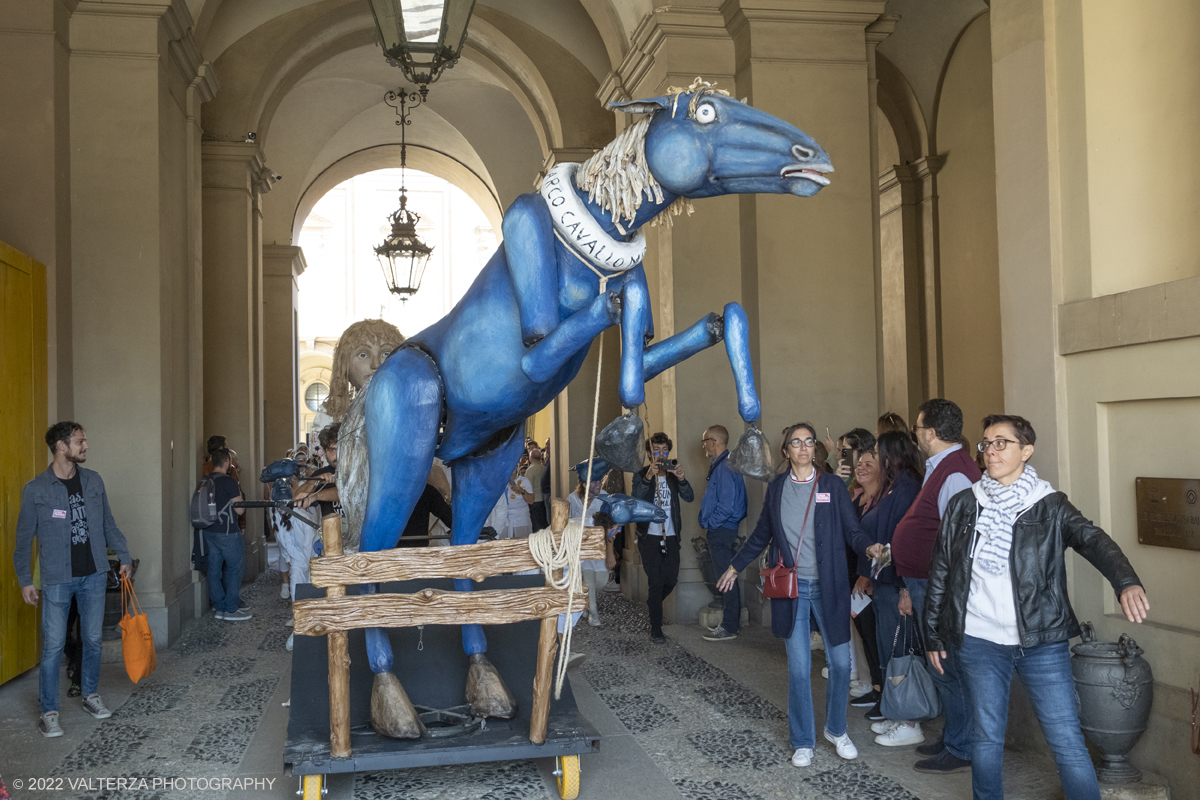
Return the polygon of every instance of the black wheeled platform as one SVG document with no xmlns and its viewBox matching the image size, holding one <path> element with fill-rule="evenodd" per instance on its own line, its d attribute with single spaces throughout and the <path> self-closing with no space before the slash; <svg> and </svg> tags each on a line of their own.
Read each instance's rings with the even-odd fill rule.
<svg viewBox="0 0 1200 800">
<path fill-rule="evenodd" d="M 517 714 L 512 720 L 486 720 L 485 726 L 455 737 L 399 740 L 376 734 L 370 724 L 370 699 L 374 676 L 369 667 L 363 630 L 349 630 L 351 730 L 351 758 L 333 759 L 330 755 L 327 637 L 294 636 L 289 723 L 282 761 L 297 775 L 311 775 L 587 754 L 594 751 L 600 735 L 579 712 L 568 681 L 564 681 L 561 699 L 551 701 L 545 744 L 535 745 L 528 740 L 540 622 L 536 620 L 484 628 L 488 642 L 488 655 L 517 701 Z M 414 705 L 442 709 L 463 705 L 468 664 L 458 626 L 426 626 L 421 634 L 417 628 L 389 629 L 395 661 L 395 672 Z M 487 579 L 480 589 L 534 588 L 545 585 L 542 575 L 498 576 Z M 454 589 L 449 579 L 382 584 L 380 592 L 413 593 L 423 588 Z M 325 591 L 307 584 L 296 587 L 296 599 L 323 597 Z"/>
</svg>

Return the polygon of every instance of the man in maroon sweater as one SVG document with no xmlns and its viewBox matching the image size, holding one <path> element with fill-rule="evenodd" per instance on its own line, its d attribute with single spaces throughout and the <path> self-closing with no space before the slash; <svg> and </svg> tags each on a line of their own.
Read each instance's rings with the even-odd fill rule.
<svg viewBox="0 0 1200 800">
<path fill-rule="evenodd" d="M 980 479 L 981 474 L 975 462 L 960 444 L 963 422 L 962 410 L 952 401 L 936 398 L 922 403 L 914 430 L 919 450 L 926 459 L 924 484 L 915 501 L 895 530 L 891 544 L 892 559 L 901 582 L 899 610 L 902 615 L 916 614 L 918 631 L 924 611 L 926 588 L 932 554 L 941 519 L 951 498 Z M 917 753 L 927 758 L 914 765 L 918 771 L 936 774 L 947 774 L 970 769 L 972 716 L 966 688 L 957 671 L 957 659 L 952 656 L 945 661 L 945 674 L 929 671 L 936 684 L 945 716 L 944 736 L 938 741 L 918 746 Z M 887 745 L 919 744 L 924 741 L 919 723 L 901 723 L 885 731 L 875 741 Z"/>
</svg>

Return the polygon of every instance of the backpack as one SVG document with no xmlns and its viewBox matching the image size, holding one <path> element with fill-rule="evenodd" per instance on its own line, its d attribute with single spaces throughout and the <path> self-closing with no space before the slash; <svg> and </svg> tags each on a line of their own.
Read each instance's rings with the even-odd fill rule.
<svg viewBox="0 0 1200 800">
<path fill-rule="evenodd" d="M 216 506 L 216 489 L 215 482 L 216 472 L 202 478 L 198 484 L 190 503 L 189 510 L 191 523 L 194 528 L 207 528 L 215 524 L 218 520 L 218 510 Z"/>
</svg>

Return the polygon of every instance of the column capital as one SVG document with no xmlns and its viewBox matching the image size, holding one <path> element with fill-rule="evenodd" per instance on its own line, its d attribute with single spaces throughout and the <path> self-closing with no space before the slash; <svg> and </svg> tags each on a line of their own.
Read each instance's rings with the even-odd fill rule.
<svg viewBox="0 0 1200 800">
<path fill-rule="evenodd" d="M 776 63 L 862 63 L 868 56 L 862 49 L 864 34 L 870 43 L 876 44 L 891 33 L 888 21 L 879 22 L 885 14 L 885 0 L 725 0 L 720 10 L 729 33 L 739 47 L 739 68 L 748 60 L 763 60 Z M 848 29 L 856 31 L 854 36 L 847 36 Z"/>
<path fill-rule="evenodd" d="M 660 92 L 672 84 L 688 85 L 697 76 L 718 81 L 723 88 L 733 89 L 733 45 L 720 10 L 713 8 L 662 6 L 644 17 L 630 38 L 630 49 L 618 69 L 606 79 L 597 95 L 603 102 L 645 96 Z"/>
<path fill-rule="evenodd" d="M 302 248 L 298 246 L 270 244 L 262 246 L 263 256 L 263 270 L 264 276 L 279 276 L 297 278 L 306 270 L 307 264 Z"/>
<path fill-rule="evenodd" d="M 255 143 L 221 142 L 206 141 L 201 144 L 202 164 L 202 184 L 204 188 L 218 188 L 243 190 L 249 193 L 253 190 L 260 174 L 265 167 L 265 158 L 259 145 Z"/>
</svg>

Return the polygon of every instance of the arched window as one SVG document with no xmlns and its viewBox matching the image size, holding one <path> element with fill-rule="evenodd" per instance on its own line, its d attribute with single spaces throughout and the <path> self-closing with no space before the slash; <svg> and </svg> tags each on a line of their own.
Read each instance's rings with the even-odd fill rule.
<svg viewBox="0 0 1200 800">
<path fill-rule="evenodd" d="M 323 410 L 323 406 L 329 395 L 329 388 L 325 383 L 317 381 L 309 385 L 305 391 L 305 404 L 310 411 L 319 412 Z"/>
</svg>

